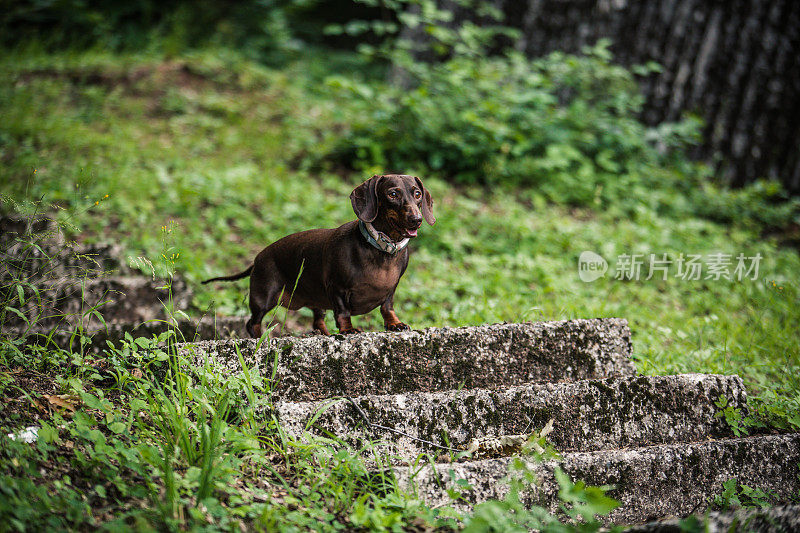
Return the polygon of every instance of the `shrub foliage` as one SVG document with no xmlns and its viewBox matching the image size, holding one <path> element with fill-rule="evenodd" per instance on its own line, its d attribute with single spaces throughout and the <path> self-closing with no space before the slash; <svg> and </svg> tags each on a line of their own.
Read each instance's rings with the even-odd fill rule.
<svg viewBox="0 0 800 533">
<path fill-rule="evenodd" d="M 631 72 L 611 63 L 606 43 L 600 43 L 580 57 L 558 53 L 531 61 L 516 52 L 498 57 L 457 57 L 442 63 L 427 64 L 414 69 L 412 89 L 394 85 L 369 86 L 338 78 L 331 82 L 363 105 L 363 110 L 329 156 L 354 167 L 422 168 L 443 174 L 455 182 L 490 184 L 499 182 L 538 187 L 550 198 L 577 204 L 591 204 L 597 195 L 618 197 L 645 176 L 647 167 L 663 160 L 656 143 L 675 140 L 648 128 L 636 118 L 643 102 Z M 677 145 L 681 147 L 696 130 L 684 122 Z M 677 127 L 667 131 L 674 135 Z"/>
</svg>

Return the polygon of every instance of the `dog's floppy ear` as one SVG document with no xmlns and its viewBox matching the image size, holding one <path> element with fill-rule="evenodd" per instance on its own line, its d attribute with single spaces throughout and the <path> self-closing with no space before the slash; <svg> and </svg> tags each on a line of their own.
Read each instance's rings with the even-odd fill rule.
<svg viewBox="0 0 800 533">
<path fill-rule="evenodd" d="M 364 222 L 370 223 L 377 217 L 378 209 L 377 185 L 382 177 L 376 175 L 372 177 L 353 190 L 350 196 L 353 209 L 358 218 Z"/>
<path fill-rule="evenodd" d="M 418 177 L 415 177 L 416 183 L 423 193 L 423 202 L 421 208 L 422 214 L 424 218 L 428 224 L 433 225 L 436 220 L 433 214 L 433 201 L 431 196 L 427 189 L 423 185 L 421 181 Z"/>
</svg>

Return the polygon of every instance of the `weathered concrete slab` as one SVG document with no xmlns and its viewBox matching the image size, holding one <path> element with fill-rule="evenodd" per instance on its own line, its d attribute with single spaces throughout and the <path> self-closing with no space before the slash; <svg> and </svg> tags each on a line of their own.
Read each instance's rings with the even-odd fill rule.
<svg viewBox="0 0 800 533">
<path fill-rule="evenodd" d="M 82 334 L 88 342 L 82 349 L 87 352 L 98 353 L 108 348 L 108 341 L 117 342 L 125 338 L 127 332 L 135 338 L 156 336 L 175 328 L 178 342 L 197 342 L 205 340 L 233 339 L 247 337 L 244 325 L 248 317 L 234 316 L 205 316 L 198 318 L 178 318 L 170 321 L 164 313 L 161 317 L 138 323 L 134 322 L 109 321 L 104 325 L 95 320 L 89 321 L 90 327 L 84 327 Z M 17 325 L 3 328 L 2 333 L 13 339 L 25 337 L 25 344 L 57 346 L 66 349 L 75 349 L 79 341 L 75 336 L 75 320 L 66 320 L 56 323 L 46 321 L 32 328 Z M 305 320 L 301 321 L 291 315 L 282 326 L 281 333 L 285 335 L 294 334 L 303 334 L 310 326 Z"/>
<path fill-rule="evenodd" d="M 151 320 L 137 324 L 135 323 L 110 322 L 93 330 L 83 330 L 88 342 L 83 350 L 96 353 L 108 348 L 107 340 L 115 343 L 125 338 L 125 333 L 130 333 L 134 338 L 139 337 L 151 338 L 171 329 L 175 329 L 178 342 L 188 342 L 213 339 L 229 339 L 243 335 L 245 317 L 203 317 L 199 319 L 179 319 L 171 321 L 165 318 Z M 25 336 L 27 344 L 50 344 L 66 349 L 77 347 L 79 341 L 74 335 L 75 330 L 69 323 L 60 325 L 53 331 L 37 328 L 29 332 L 21 327 L 4 329 L 3 333 L 13 338 Z"/>
<path fill-rule="evenodd" d="M 83 244 L 64 242 L 58 244 L 37 242 L 32 243 L 23 241 L 12 243 L 4 252 L 4 260 L 0 266 L 0 278 L 4 279 L 24 277 L 28 278 L 32 276 L 36 281 L 50 281 L 60 279 L 79 279 L 83 277 L 98 277 L 102 275 L 131 275 L 131 268 L 123 259 L 122 247 L 111 243 Z"/>
<path fill-rule="evenodd" d="M 47 216 L 41 215 L 26 217 L 17 215 L 0 216 L 0 279 L 23 277 L 28 278 L 33 277 L 35 281 L 56 279 L 66 277 L 74 278 L 88 275 L 97 276 L 103 273 L 114 273 L 118 275 L 127 275 L 131 272 L 120 245 L 115 243 L 79 243 L 66 238 L 64 232 L 68 225 L 64 223 L 59 223 Z"/>
<path fill-rule="evenodd" d="M 473 439 L 530 433 L 545 426 L 550 419 L 554 419 L 553 429 L 547 439 L 560 451 L 585 451 L 690 441 L 734 436 L 728 425 L 714 414 L 720 410 L 714 403 L 723 395 L 734 408 L 746 407 L 746 393 L 741 379 L 736 376 L 685 374 L 687 375 L 626 377 L 551 384 L 530 384 L 495 390 L 477 389 L 443 392 L 364 396 L 353 399 L 372 423 L 402 431 L 405 435 L 369 427 L 352 404 L 344 401 L 328 407 L 316 420 L 312 431 L 333 434 L 353 442 L 368 440 L 386 440 L 394 444 L 385 447 L 390 454 L 411 460 L 424 452 L 440 454 L 436 448 L 417 441 L 413 437 L 465 450 Z M 302 435 L 309 420 L 329 402 L 279 402 L 275 407 L 278 417 L 286 431 L 296 436 Z"/>
<path fill-rule="evenodd" d="M 583 480 L 593 485 L 613 485 L 617 487 L 608 493 L 622 504 L 606 518 L 617 524 L 646 522 L 667 516 L 686 516 L 706 509 L 710 498 L 722 492 L 722 483 L 734 477 L 742 484 L 774 494 L 779 501 L 788 502 L 797 496 L 800 485 L 798 466 L 800 459 L 800 434 L 760 436 L 685 444 L 661 445 L 633 449 L 566 453 L 560 462 L 550 461 L 544 464 L 524 459 L 523 464 L 538 475 L 541 482 L 522 497 L 524 502 L 541 504 L 555 513 L 558 505 L 557 488 L 552 471 L 558 465 L 575 480 Z M 458 506 L 467 507 L 491 499 L 502 499 L 508 492 L 507 478 L 513 458 L 505 457 L 472 462 L 396 468 L 395 472 L 401 485 L 418 492 L 421 499 L 430 505 L 443 505 L 450 501 L 443 487 L 453 487 L 452 477 L 466 480 L 473 488 L 463 493 L 464 499 Z"/>
<path fill-rule="evenodd" d="M 0 214 L 0 246 L 5 247 L 10 247 L 20 240 L 31 240 L 33 237 L 40 241 L 45 241 L 52 243 L 63 242 L 62 234 L 56 222 L 50 217 L 44 214 L 28 216 L 13 214 Z"/>
<path fill-rule="evenodd" d="M 119 245 L 111 243 L 88 244 L 71 242 L 64 237 L 63 227 L 47 216 L 30 217 L 0 216 L 0 282 L 25 278 L 24 295 L 25 302 L 17 307 L 27 317 L 27 322 L 14 314 L 10 314 L 3 326 L 26 329 L 27 324 L 35 324 L 34 330 L 39 332 L 63 322 L 65 326 L 79 324 L 91 331 L 105 329 L 105 323 L 123 322 L 132 326 L 149 320 L 166 319 L 165 306 L 170 296 L 164 281 L 156 281 L 144 276 L 133 276 Z M 191 302 L 192 293 L 181 278 L 174 278 L 171 284 L 173 309 L 186 310 Z M 89 314 L 94 307 L 104 316 L 102 321 Z"/>
<path fill-rule="evenodd" d="M 461 388 L 494 388 L 533 382 L 572 380 L 635 375 L 635 368 L 629 358 L 631 347 L 627 321 L 620 319 L 596 319 L 454 328 L 430 328 L 425 330 L 394 333 L 367 333 L 345 336 L 294 338 L 280 338 L 265 342 L 256 353 L 256 340 L 206 342 L 181 348 L 195 355 L 199 362 L 209 358 L 223 371 L 240 372 L 236 348 L 240 349 L 248 364 L 258 363 L 269 369 L 277 356 L 278 360 L 274 391 L 280 400 L 309 401 L 341 395 L 390 394 L 417 391 L 437 391 Z"/>
<path fill-rule="evenodd" d="M 702 525 L 695 531 L 702 531 L 706 533 L 786 533 L 800 531 L 800 505 L 781 505 L 764 509 L 740 509 L 725 511 L 714 511 L 701 515 L 695 515 L 696 523 Z M 680 519 L 670 519 L 636 526 L 626 529 L 625 533 L 679 533 L 692 530 L 681 527 Z"/>
<path fill-rule="evenodd" d="M 52 280 L 41 286 L 37 295 L 30 294 L 23 310 L 30 323 L 38 323 L 39 327 L 46 328 L 61 323 L 72 325 L 82 321 L 83 327 L 93 332 L 104 328 L 104 324 L 89 312 L 94 308 L 101 314 L 105 322 L 122 322 L 133 325 L 148 321 L 166 318 L 165 306 L 170 296 L 164 282 L 136 276 L 114 276 L 108 277 L 65 278 Z M 182 279 L 176 277 L 172 283 L 172 304 L 176 310 L 188 309 L 192 294 Z M 7 326 L 17 327 L 26 325 L 20 319 L 7 322 Z"/>
</svg>

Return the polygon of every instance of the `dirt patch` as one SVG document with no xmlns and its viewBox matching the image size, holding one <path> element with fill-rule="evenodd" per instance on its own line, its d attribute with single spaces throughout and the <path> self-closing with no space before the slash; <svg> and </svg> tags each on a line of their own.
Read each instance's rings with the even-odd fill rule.
<svg viewBox="0 0 800 533">
<path fill-rule="evenodd" d="M 179 61 L 169 61 L 161 63 L 140 65 L 126 69 L 114 69 L 107 66 L 87 67 L 59 70 L 51 68 L 29 70 L 17 75 L 16 85 L 23 85 L 42 79 L 64 80 L 73 85 L 84 86 L 92 85 L 101 86 L 111 89 L 122 87 L 136 93 L 136 88 L 151 84 L 190 89 L 214 88 L 219 89 L 227 85 L 202 73 L 185 62 Z"/>
<path fill-rule="evenodd" d="M 59 388 L 54 377 L 34 370 L 18 367 L 4 371 L 0 369 L 0 403 L 2 407 L 0 417 L 0 424 L 4 426 L 23 427 L 37 424 L 50 418 L 50 414 L 54 409 L 65 408 L 62 404 L 69 402 L 59 397 Z"/>
</svg>

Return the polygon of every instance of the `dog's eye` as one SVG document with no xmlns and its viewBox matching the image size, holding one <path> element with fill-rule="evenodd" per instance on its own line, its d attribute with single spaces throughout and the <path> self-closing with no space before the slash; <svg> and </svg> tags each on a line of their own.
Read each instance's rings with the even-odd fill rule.
<svg viewBox="0 0 800 533">
<path fill-rule="evenodd" d="M 419 199 L 420 199 L 422 195 L 420 191 L 417 188 L 414 192 L 414 198 L 418 200 Z"/>
<path fill-rule="evenodd" d="M 399 194 L 395 191 L 391 191 L 388 193 L 388 197 L 391 199 L 396 199 L 398 195 Z"/>
</svg>

